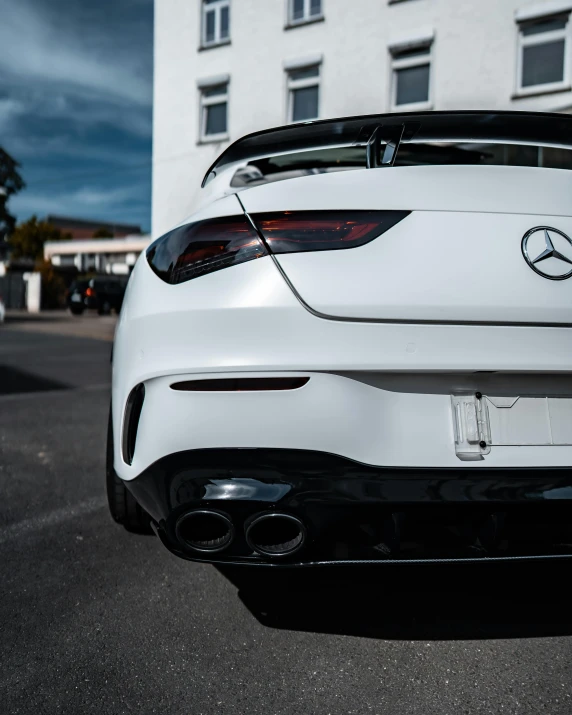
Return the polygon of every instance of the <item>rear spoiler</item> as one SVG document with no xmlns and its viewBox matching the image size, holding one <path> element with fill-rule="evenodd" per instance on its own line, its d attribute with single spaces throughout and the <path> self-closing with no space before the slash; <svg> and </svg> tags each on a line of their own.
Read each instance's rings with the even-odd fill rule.
<svg viewBox="0 0 572 715">
<path fill-rule="evenodd" d="M 393 165 L 400 142 L 453 142 L 460 141 L 532 144 L 563 147 L 572 147 L 572 115 L 539 112 L 489 111 L 457 111 L 453 112 L 421 112 L 371 115 L 304 122 L 261 131 L 246 135 L 229 146 L 210 167 L 203 180 L 202 186 L 220 170 L 231 164 L 264 157 L 316 149 L 355 146 L 366 146 L 367 168 Z"/>
</svg>

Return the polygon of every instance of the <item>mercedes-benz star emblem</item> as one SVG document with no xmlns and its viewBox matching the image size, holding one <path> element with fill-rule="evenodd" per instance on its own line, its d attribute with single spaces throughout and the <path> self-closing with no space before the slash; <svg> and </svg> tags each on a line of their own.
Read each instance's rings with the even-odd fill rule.
<svg viewBox="0 0 572 715">
<path fill-rule="evenodd" d="M 559 229 L 543 226 L 530 229 L 523 237 L 521 246 L 523 255 L 529 266 L 538 274 L 550 280 L 563 280 L 572 276 L 572 240 Z"/>
</svg>

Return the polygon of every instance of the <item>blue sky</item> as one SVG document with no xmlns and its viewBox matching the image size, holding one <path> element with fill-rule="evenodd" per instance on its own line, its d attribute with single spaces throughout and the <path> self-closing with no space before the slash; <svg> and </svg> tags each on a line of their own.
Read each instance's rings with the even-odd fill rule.
<svg viewBox="0 0 572 715">
<path fill-rule="evenodd" d="M 19 162 L 27 188 L 10 200 L 9 209 L 21 221 L 32 215 L 63 214 L 81 218 L 139 223 L 145 231 L 150 225 L 151 171 L 153 0 L 11 0 L 11 6 L 3 15 L 0 24 L 0 145 Z"/>
</svg>

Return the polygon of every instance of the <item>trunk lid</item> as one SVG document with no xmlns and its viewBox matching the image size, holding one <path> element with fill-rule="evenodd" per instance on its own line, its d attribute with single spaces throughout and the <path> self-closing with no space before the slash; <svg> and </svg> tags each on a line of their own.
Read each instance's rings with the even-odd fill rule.
<svg viewBox="0 0 572 715">
<path fill-rule="evenodd" d="M 554 169 L 495 166 L 419 166 L 361 170 L 315 175 L 243 190 L 239 195 L 245 209 L 256 221 L 256 213 L 324 210 L 410 210 L 411 214 L 374 240 L 357 248 L 276 255 L 275 259 L 298 295 L 310 309 L 326 317 L 354 320 L 410 322 L 572 325 L 572 280 L 560 279 L 572 269 L 572 197 L 572 172 Z"/>
</svg>

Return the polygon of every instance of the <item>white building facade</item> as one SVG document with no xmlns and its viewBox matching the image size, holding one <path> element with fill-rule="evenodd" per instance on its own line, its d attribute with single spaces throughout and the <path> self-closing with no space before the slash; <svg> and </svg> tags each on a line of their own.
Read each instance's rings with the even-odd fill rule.
<svg viewBox="0 0 572 715">
<path fill-rule="evenodd" d="M 44 243 L 44 258 L 58 268 L 76 268 L 79 273 L 93 272 L 112 275 L 129 275 L 139 255 L 150 243 L 150 236 L 135 235 L 116 239 L 78 239 Z"/>
<path fill-rule="evenodd" d="M 226 145 L 250 132 L 295 121 L 396 111 L 472 109 L 501 109 L 572 112 L 572 0 L 464 0 L 155 0 L 155 40 L 152 234 L 156 237 L 176 225 L 193 211 L 203 174 Z"/>
</svg>

